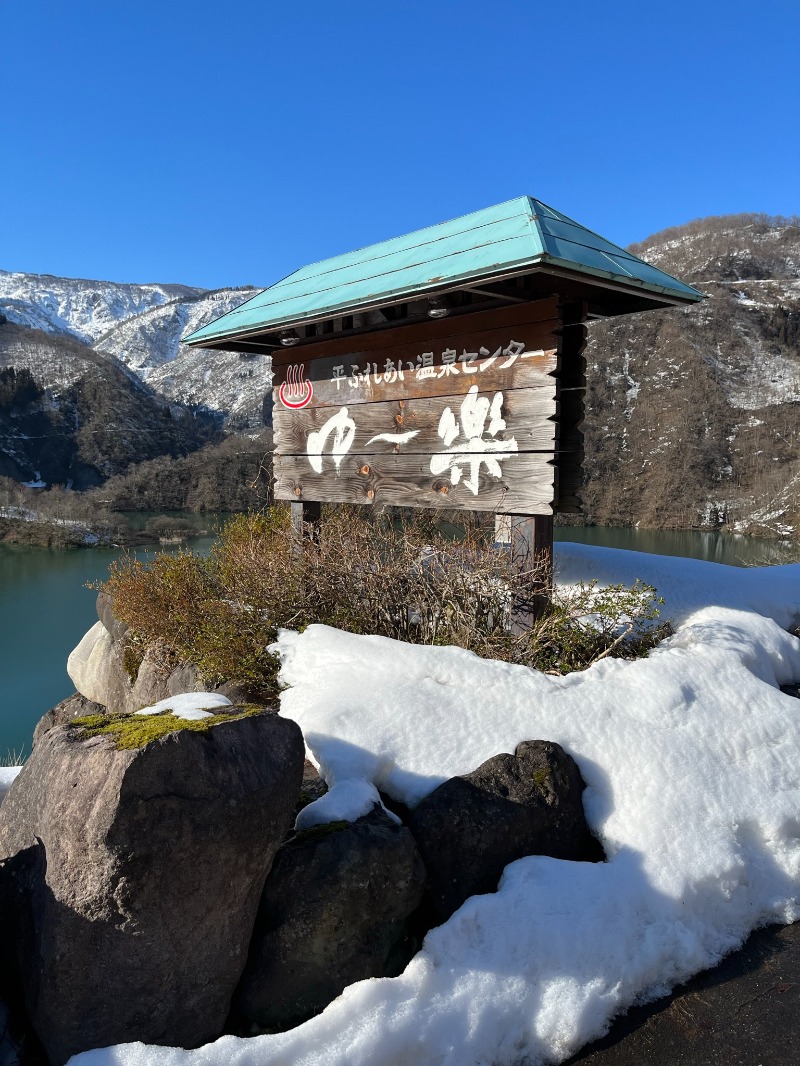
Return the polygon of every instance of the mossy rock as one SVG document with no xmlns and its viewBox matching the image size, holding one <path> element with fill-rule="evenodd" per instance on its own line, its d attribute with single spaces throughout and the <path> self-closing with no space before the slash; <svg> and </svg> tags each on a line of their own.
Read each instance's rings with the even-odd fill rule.
<svg viewBox="0 0 800 1066">
<path fill-rule="evenodd" d="M 26 991 L 25 1012 L 45 1049 L 35 1062 L 62 1064 L 81 1051 L 129 1042 L 186 1047 L 215 1041 L 224 1030 L 233 991 L 246 962 L 259 897 L 272 862 L 290 825 L 302 774 L 304 743 L 297 723 L 239 703 L 198 722 L 186 722 L 171 715 L 99 714 L 89 706 L 74 723 L 57 725 L 40 738 L 16 783 L 11 808 L 3 801 L 0 846 L 23 890 L 4 897 L 2 955 L 19 962 L 18 986 Z M 179 712 L 183 701 L 164 702 L 164 706 Z M 168 734 L 153 744 L 154 734 L 166 730 Z M 44 942 L 45 951 L 29 950 Z"/>
<path fill-rule="evenodd" d="M 315 825 L 299 831 L 287 842 L 291 845 L 304 845 L 316 843 L 339 831 L 349 828 L 353 823 L 347 821 L 339 820 L 327 823 Z"/>
<path fill-rule="evenodd" d="M 99 714 L 74 719 L 68 727 L 79 731 L 81 740 L 97 736 L 109 736 L 118 750 L 135 750 L 163 737 L 184 730 L 204 732 L 220 724 L 241 719 L 262 713 L 263 707 L 256 705 L 231 706 L 223 713 L 219 713 L 197 720 L 186 720 L 178 717 L 167 710 L 157 714 L 143 716 L 135 713 L 111 716 Z"/>
</svg>

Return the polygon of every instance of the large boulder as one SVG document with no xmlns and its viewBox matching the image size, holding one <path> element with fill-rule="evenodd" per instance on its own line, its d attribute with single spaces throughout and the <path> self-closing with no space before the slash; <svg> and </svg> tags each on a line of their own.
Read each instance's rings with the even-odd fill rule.
<svg viewBox="0 0 800 1066">
<path fill-rule="evenodd" d="M 435 918 L 444 922 L 470 895 L 495 891 L 505 865 L 526 855 L 541 854 L 563 859 L 595 861 L 604 857 L 601 848 L 588 829 L 582 805 L 583 780 L 573 759 L 558 744 L 542 741 L 529 741 L 518 745 L 514 754 L 501 754 L 489 759 L 470 774 L 447 780 L 420 803 L 411 816 L 410 825 L 429 876 L 429 899 Z"/>
<path fill-rule="evenodd" d="M 129 1041 L 195 1047 L 221 1035 L 232 994 L 243 968 L 264 880 L 288 828 L 300 788 L 305 748 L 297 724 L 264 712 L 236 718 L 236 708 L 225 708 L 231 718 L 185 722 L 175 719 L 174 731 L 132 749 L 118 746 L 137 741 L 131 732 L 89 736 L 81 726 L 59 724 L 42 735 L 0 809 L 0 860 L 6 858 L 13 877 L 14 952 L 28 1013 L 53 1066 L 82 1050 Z M 121 721 L 124 730 L 150 720 L 133 717 Z"/>
<path fill-rule="evenodd" d="M 352 982 L 372 977 L 394 976 L 402 970 L 414 951 L 407 920 L 422 900 L 425 872 L 410 832 L 377 808 L 353 823 L 339 822 L 303 830 L 281 848 L 265 885 L 247 964 L 233 1001 L 232 1016 L 236 1030 L 246 1032 L 285 1030 L 320 1012 Z"/>
<path fill-rule="evenodd" d="M 107 593 L 100 591 L 96 604 L 99 620 L 84 636 L 68 657 L 67 671 L 79 694 L 113 713 L 128 713 L 159 702 L 168 697 L 188 692 L 202 691 L 205 687 L 196 664 L 188 662 L 176 662 L 173 654 L 163 646 L 152 644 L 143 650 L 133 639 L 129 627 L 114 616 L 112 602 Z M 245 687 L 228 683 L 218 689 L 235 702 L 249 701 L 251 694 Z"/>
<path fill-rule="evenodd" d="M 196 665 L 184 662 L 176 663 L 165 649 L 156 645 L 147 646 L 143 654 L 136 649 L 126 628 L 116 638 L 106 622 L 98 621 L 85 635 L 68 657 L 67 671 L 79 694 L 114 713 L 131 712 L 178 694 L 203 690 L 203 685 Z"/>
<path fill-rule="evenodd" d="M 134 678 L 130 676 L 125 663 L 125 641 L 116 641 L 102 622 L 98 621 L 84 636 L 67 658 L 67 672 L 78 692 L 86 698 L 113 711 L 123 712 L 129 709 L 129 701 L 132 697 Z"/>
<path fill-rule="evenodd" d="M 153 705 L 170 696 L 204 689 L 197 668 L 193 665 L 181 662 L 176 666 L 170 655 L 159 645 L 155 644 L 147 647 L 137 671 L 127 703 L 127 710 L 137 710 L 142 707 Z"/>
</svg>

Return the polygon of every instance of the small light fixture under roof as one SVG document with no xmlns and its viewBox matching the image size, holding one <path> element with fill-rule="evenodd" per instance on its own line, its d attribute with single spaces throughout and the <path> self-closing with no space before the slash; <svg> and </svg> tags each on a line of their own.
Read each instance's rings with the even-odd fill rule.
<svg viewBox="0 0 800 1066">
<path fill-rule="evenodd" d="M 299 343 L 300 339 L 299 335 L 293 329 L 285 329 L 279 332 L 279 338 L 280 342 L 283 346 L 290 347 Z"/>
<path fill-rule="evenodd" d="M 435 296 L 429 298 L 428 316 L 434 319 L 440 319 L 449 315 L 450 311 L 450 307 L 445 297 L 441 296 Z"/>
</svg>

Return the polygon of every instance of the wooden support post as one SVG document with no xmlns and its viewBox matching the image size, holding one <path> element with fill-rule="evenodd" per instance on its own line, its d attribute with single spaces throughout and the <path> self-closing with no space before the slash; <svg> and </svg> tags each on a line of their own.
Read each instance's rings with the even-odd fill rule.
<svg viewBox="0 0 800 1066">
<path fill-rule="evenodd" d="M 519 575 L 520 583 L 515 590 L 516 603 L 512 608 L 512 632 L 519 633 L 530 628 L 535 620 L 547 612 L 551 601 L 553 573 L 553 515 L 497 514 L 495 520 L 495 545 L 510 550 L 512 565 Z"/>
<path fill-rule="evenodd" d="M 310 501 L 291 501 L 291 533 L 294 550 L 298 552 L 305 536 L 316 540 L 319 536 L 319 530 L 321 519 L 321 503 Z"/>
</svg>

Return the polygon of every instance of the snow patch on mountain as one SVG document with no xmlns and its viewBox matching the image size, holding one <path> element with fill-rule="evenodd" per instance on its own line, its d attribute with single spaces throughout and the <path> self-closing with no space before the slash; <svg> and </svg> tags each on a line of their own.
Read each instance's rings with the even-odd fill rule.
<svg viewBox="0 0 800 1066">
<path fill-rule="evenodd" d="M 181 345 L 182 351 L 175 359 L 148 373 L 147 383 L 162 395 L 185 404 L 209 408 L 221 413 L 226 424 L 233 429 L 246 429 L 266 424 L 270 418 L 271 403 L 272 359 L 267 355 L 242 356 L 238 353 L 200 349 L 188 349 Z"/>
<path fill-rule="evenodd" d="M 69 387 L 85 369 L 75 342 L 111 361 L 167 397 L 218 413 L 232 429 L 261 426 L 266 396 L 271 389 L 271 361 L 268 357 L 242 358 L 236 353 L 188 349 L 180 343 L 181 338 L 250 299 L 258 289 L 241 288 L 210 291 L 179 285 L 136 285 L 0 271 L 0 311 L 9 322 L 41 332 L 16 339 L 3 354 L 4 364 L 28 367 L 47 387 Z M 46 343 L 43 333 L 73 345 L 72 350 Z"/>
<path fill-rule="evenodd" d="M 92 343 L 122 320 L 177 299 L 195 299 L 203 294 L 203 290 L 180 285 L 140 284 L 117 283 L 0 271 L 0 307 L 9 320 L 49 332 L 68 334 L 86 343 Z"/>
<path fill-rule="evenodd" d="M 111 353 L 136 371 L 144 380 L 148 380 L 153 370 L 176 359 L 188 350 L 180 342 L 181 337 L 225 314 L 251 297 L 257 290 L 225 289 L 202 294 L 189 300 L 174 300 L 129 317 L 117 323 L 93 343 L 96 350 Z"/>
</svg>

